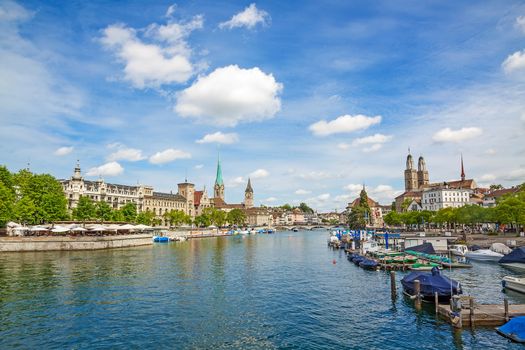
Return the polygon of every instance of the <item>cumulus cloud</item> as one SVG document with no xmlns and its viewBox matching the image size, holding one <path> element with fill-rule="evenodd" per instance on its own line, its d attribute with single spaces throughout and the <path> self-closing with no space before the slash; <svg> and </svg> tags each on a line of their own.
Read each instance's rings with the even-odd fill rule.
<svg viewBox="0 0 525 350">
<path fill-rule="evenodd" d="M 89 176 L 115 176 L 119 175 L 124 172 L 124 168 L 117 162 L 110 162 L 100 166 L 91 168 L 88 171 L 86 175 Z"/>
<path fill-rule="evenodd" d="M 169 17 L 168 18 L 172 17 L 176 10 L 177 6 L 176 4 L 171 4 L 173 5 L 169 6 L 166 12 L 165 17 Z"/>
<path fill-rule="evenodd" d="M 227 28 L 231 29 L 239 27 L 245 27 L 249 29 L 253 28 L 258 24 L 267 25 L 271 19 L 270 16 L 266 11 L 257 9 L 255 2 L 246 7 L 243 11 L 236 14 L 228 21 L 220 23 L 218 28 Z"/>
<path fill-rule="evenodd" d="M 203 138 L 196 141 L 196 142 L 201 144 L 206 143 L 232 144 L 238 142 L 239 138 L 237 134 L 235 133 L 223 133 L 219 131 L 212 134 L 208 134 L 203 137 Z"/>
<path fill-rule="evenodd" d="M 496 175 L 492 174 L 485 174 L 480 177 L 481 182 L 482 181 L 493 181 L 497 178 Z"/>
<path fill-rule="evenodd" d="M 352 195 L 356 195 L 359 194 L 363 187 L 363 185 L 361 184 L 349 184 L 345 186 L 344 185 L 344 189 L 350 191 L 350 192 Z"/>
<path fill-rule="evenodd" d="M 186 40 L 192 31 L 203 27 L 203 16 L 196 16 L 187 22 L 176 22 L 170 19 L 167 24 L 161 25 L 154 23 L 150 25 L 145 29 L 137 30 L 120 23 L 111 25 L 104 29 L 100 41 L 104 47 L 113 53 L 124 66 L 124 80 L 128 81 L 135 87 L 141 89 L 151 87 L 157 88 L 165 84 L 184 83 L 194 74 L 195 70 L 190 60 L 191 50 Z M 169 18 L 174 10 L 171 5 L 166 14 Z"/>
<path fill-rule="evenodd" d="M 459 142 L 477 137 L 482 134 L 482 129 L 477 127 L 466 127 L 457 130 L 453 130 L 449 128 L 445 128 L 440 130 L 433 135 L 433 140 L 437 142 Z"/>
<path fill-rule="evenodd" d="M 108 145 L 109 148 L 113 148 L 117 147 L 118 150 L 110 154 L 107 158 L 108 161 L 124 160 L 133 162 L 142 160 L 146 158 L 139 149 L 129 148 L 121 145 L 117 145 L 113 144 L 114 145 Z"/>
<path fill-rule="evenodd" d="M 153 155 L 149 158 L 150 163 L 155 164 L 161 164 L 171 162 L 177 159 L 186 159 L 191 158 L 191 154 L 187 152 L 180 150 L 170 148 L 160 152 L 158 152 Z"/>
<path fill-rule="evenodd" d="M 56 150 L 55 150 L 54 154 L 58 156 L 64 156 L 69 154 L 75 149 L 71 146 L 69 147 L 61 147 Z"/>
<path fill-rule="evenodd" d="M 369 136 L 356 139 L 352 142 L 353 145 L 374 144 L 380 144 L 385 143 L 391 140 L 392 136 L 391 135 L 387 135 L 376 133 L 376 134 Z"/>
<path fill-rule="evenodd" d="M 270 197 L 265 199 L 264 198 L 263 202 L 271 203 L 272 202 L 276 202 L 277 200 L 277 198 L 275 197 Z"/>
<path fill-rule="evenodd" d="M 516 18 L 515 26 L 524 34 L 525 34 L 525 16 L 520 16 Z"/>
<path fill-rule="evenodd" d="M 299 189 L 295 191 L 295 194 L 300 195 L 304 195 L 312 193 L 310 192 L 312 191 L 301 189 Z"/>
<path fill-rule="evenodd" d="M 339 203 L 343 202 L 347 202 L 352 198 L 351 195 L 343 194 L 345 195 L 337 195 L 334 199 L 335 202 L 339 202 Z"/>
<path fill-rule="evenodd" d="M 268 177 L 270 173 L 266 170 L 264 169 L 258 169 L 248 175 L 251 176 L 249 177 L 254 179 Z"/>
<path fill-rule="evenodd" d="M 326 201 L 330 199 L 331 195 L 328 193 L 323 193 L 325 194 L 318 195 L 316 198 L 320 201 Z"/>
<path fill-rule="evenodd" d="M 507 176 L 506 174 L 505 180 L 510 181 L 516 181 L 521 182 L 525 181 L 525 168 L 519 168 L 517 169 L 511 170 Z"/>
<path fill-rule="evenodd" d="M 181 117 L 194 118 L 200 121 L 216 125 L 234 126 L 241 122 L 259 121 L 271 118 L 281 109 L 280 94 L 283 88 L 282 84 L 277 82 L 272 74 L 266 74 L 258 68 L 244 69 L 234 65 L 215 69 L 210 75 L 200 77 L 191 86 L 177 94 L 177 101 L 174 109 Z"/>
<path fill-rule="evenodd" d="M 382 148 L 382 144 L 375 144 L 371 146 L 363 148 L 363 152 L 368 153 L 375 152 L 381 149 Z"/>
<path fill-rule="evenodd" d="M 226 186 L 227 187 L 237 187 L 239 186 L 247 183 L 247 180 L 246 180 L 241 176 L 237 177 L 236 177 L 227 181 Z"/>
<path fill-rule="evenodd" d="M 504 71 L 508 74 L 512 73 L 516 71 L 520 71 L 525 70 L 525 50 L 521 50 L 523 51 L 518 51 L 508 56 L 502 64 L 502 67 Z"/>
<path fill-rule="evenodd" d="M 198 164 L 197 166 L 196 164 L 194 168 L 198 170 L 203 168 L 205 166 L 202 164 Z"/>
<path fill-rule="evenodd" d="M 346 150 L 350 148 L 351 145 L 347 143 L 339 143 L 337 146 L 338 148 L 342 150 Z"/>
<path fill-rule="evenodd" d="M 373 125 L 381 123 L 381 116 L 370 117 L 363 115 L 358 115 L 354 116 L 348 115 L 343 115 L 331 121 L 322 120 L 310 125 L 309 129 L 317 136 L 327 136 L 332 134 L 341 133 L 349 133 L 360 130 L 366 129 Z"/>
</svg>

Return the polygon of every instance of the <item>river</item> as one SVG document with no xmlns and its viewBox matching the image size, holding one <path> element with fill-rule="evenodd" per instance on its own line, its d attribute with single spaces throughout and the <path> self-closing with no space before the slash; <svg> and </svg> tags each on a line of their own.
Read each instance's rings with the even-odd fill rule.
<svg viewBox="0 0 525 350">
<path fill-rule="evenodd" d="M 348 262 L 343 251 L 332 251 L 326 247 L 327 231 L 281 232 L 277 234 L 196 239 L 188 241 L 134 248 L 98 251 L 15 253 L 0 254 L 0 349 L 136 349 L 140 348 L 163 349 L 405 349 L 510 349 L 523 347 L 506 340 L 489 327 L 453 331 L 450 325 L 436 319 L 431 308 L 416 312 L 411 303 L 402 296 L 391 300 L 388 274 L 384 272 L 365 271 Z M 505 294 L 501 292 L 501 276 L 512 273 L 494 264 L 478 263 L 473 269 L 452 271 L 452 276 L 463 284 L 464 291 L 484 302 L 502 302 Z M 525 297 L 515 293 L 507 293 L 510 303 L 525 303 Z"/>
</svg>

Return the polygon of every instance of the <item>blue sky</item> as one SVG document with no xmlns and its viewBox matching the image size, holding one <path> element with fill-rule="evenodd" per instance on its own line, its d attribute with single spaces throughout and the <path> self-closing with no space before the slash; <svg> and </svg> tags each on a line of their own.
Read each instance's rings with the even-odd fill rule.
<svg viewBox="0 0 525 350">
<path fill-rule="evenodd" d="M 482 185 L 497 183 L 512 185 L 525 181 L 525 1 L 375 1 L 264 1 L 260 2 L 182 1 L 89 1 L 0 1 L 0 130 L 2 162 L 15 171 L 30 163 L 32 170 L 69 178 L 78 158 L 86 178 L 103 177 L 106 181 L 127 184 L 146 183 L 162 191 L 176 190 L 176 184 L 186 177 L 200 189 L 206 186 L 211 196 L 218 150 L 222 158 L 227 202 L 241 202 L 248 177 L 252 178 L 256 204 L 275 205 L 305 201 L 321 211 L 344 208 L 365 182 L 371 197 L 386 205 L 403 189 L 403 172 L 408 146 L 415 157 L 424 155 L 432 182 L 458 179 L 460 153 L 464 155 L 467 175 Z"/>
</svg>

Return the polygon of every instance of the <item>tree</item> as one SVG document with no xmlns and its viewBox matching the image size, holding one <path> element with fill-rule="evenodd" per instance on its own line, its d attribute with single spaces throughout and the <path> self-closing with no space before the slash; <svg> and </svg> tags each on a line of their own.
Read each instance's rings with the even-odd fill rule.
<svg viewBox="0 0 525 350">
<path fill-rule="evenodd" d="M 35 214 L 37 209 L 33 201 L 28 197 L 24 197 L 16 202 L 14 206 L 13 214 L 15 219 L 21 223 L 32 224 L 36 223 Z"/>
<path fill-rule="evenodd" d="M 187 214 L 180 210 L 169 210 L 171 211 L 167 212 L 163 215 L 165 219 L 169 222 L 170 226 L 179 226 L 183 224 L 184 223 L 191 223 L 191 218 Z"/>
<path fill-rule="evenodd" d="M 301 202 L 298 208 L 304 213 L 314 213 L 314 210 L 307 205 L 306 203 L 302 202 Z"/>
<path fill-rule="evenodd" d="M 196 216 L 194 220 L 195 225 L 198 227 L 207 227 L 211 225 L 211 220 L 208 215 L 203 214 L 202 215 Z"/>
<path fill-rule="evenodd" d="M 492 191 L 499 190 L 505 188 L 500 184 L 491 184 L 489 187 L 490 191 Z"/>
<path fill-rule="evenodd" d="M 95 217 L 100 220 L 105 221 L 110 221 L 112 218 L 112 211 L 113 211 L 111 207 L 107 202 L 103 201 L 98 201 L 100 202 L 95 203 Z"/>
<path fill-rule="evenodd" d="M 13 176 L 5 166 L 0 166 L 0 182 L 1 184 L 2 182 L 6 189 L 10 191 L 14 194 L 13 180 Z"/>
<path fill-rule="evenodd" d="M 14 195 L 12 191 L 7 187 L 0 178 L 0 227 L 4 227 L 13 217 L 13 207 Z M 1 169 L 0 171 L 0 177 L 1 175 Z"/>
<path fill-rule="evenodd" d="M 234 225 L 243 225 L 246 221 L 246 216 L 244 212 L 240 209 L 234 209 L 227 213 L 227 217 L 226 219 L 229 224 Z"/>
<path fill-rule="evenodd" d="M 291 205 L 287 203 L 283 205 L 279 208 L 285 209 L 283 210 L 291 211 L 292 209 Z"/>
<path fill-rule="evenodd" d="M 122 214 L 124 221 L 129 222 L 134 222 L 136 218 L 137 214 L 137 210 L 136 205 L 135 203 L 126 203 L 120 210 Z"/>
<path fill-rule="evenodd" d="M 400 214 L 394 211 L 392 211 L 385 215 L 384 220 L 385 223 L 390 226 L 398 226 L 402 225 L 403 222 L 402 222 Z"/>
<path fill-rule="evenodd" d="M 81 196 L 78 201 L 77 206 L 73 211 L 73 217 L 77 220 L 84 221 L 96 218 L 96 207 L 91 198 L 86 196 Z"/>
<path fill-rule="evenodd" d="M 154 223 L 155 215 L 154 213 L 148 210 L 140 213 L 136 216 L 136 223 L 146 225 L 151 225 Z"/>
<path fill-rule="evenodd" d="M 519 231 L 519 225 L 525 224 L 525 201 L 521 200 L 518 196 L 510 196 L 501 201 L 495 208 L 495 212 L 498 222 L 506 224 L 511 224 L 515 225 L 515 229 L 517 234 Z"/>
<path fill-rule="evenodd" d="M 215 208 L 206 208 L 202 211 L 204 215 L 208 216 L 212 224 L 217 225 L 215 226 L 220 227 L 224 225 L 226 221 L 226 212 L 223 211 Z"/>
<path fill-rule="evenodd" d="M 366 227 L 367 222 L 365 218 L 366 210 L 367 209 L 362 207 L 358 205 L 352 208 L 348 216 L 348 224 L 350 228 L 354 230 L 359 229 L 365 229 Z"/>
</svg>

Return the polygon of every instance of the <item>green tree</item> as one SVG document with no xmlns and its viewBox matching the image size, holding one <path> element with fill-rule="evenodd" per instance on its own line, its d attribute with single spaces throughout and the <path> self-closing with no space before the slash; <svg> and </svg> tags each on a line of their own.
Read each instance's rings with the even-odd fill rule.
<svg viewBox="0 0 525 350">
<path fill-rule="evenodd" d="M 519 226 L 525 224 L 525 201 L 521 200 L 520 196 L 509 196 L 504 199 L 495 207 L 495 211 L 496 217 L 498 222 L 505 224 L 511 224 L 515 226 L 516 233 L 520 232 L 519 231 Z"/>
<path fill-rule="evenodd" d="M 387 225 L 392 226 L 399 226 L 403 224 L 400 214 L 394 211 L 392 211 L 385 215 L 384 220 Z"/>
<path fill-rule="evenodd" d="M 104 201 L 100 201 L 95 203 L 95 217 L 99 220 L 105 221 L 109 221 L 112 219 L 113 215 L 111 206 L 106 202 Z"/>
<path fill-rule="evenodd" d="M 6 189 L 10 191 L 14 194 L 13 180 L 13 176 L 8 169 L 4 166 L 0 166 L 0 182 L 1 184 L 2 182 Z"/>
<path fill-rule="evenodd" d="M 191 219 L 184 211 L 180 210 L 170 210 L 170 211 L 163 214 L 164 218 L 169 222 L 170 226 L 179 226 L 183 224 L 184 223 L 191 223 Z"/>
<path fill-rule="evenodd" d="M 0 178 L 0 227 L 4 227 L 14 216 L 13 207 L 14 197 L 13 193 L 4 183 Z M 1 175 L 1 169 L 0 171 L 0 177 Z"/>
<path fill-rule="evenodd" d="M 218 227 L 222 227 L 226 222 L 226 212 L 223 211 L 215 208 L 206 208 L 203 210 L 203 214 L 207 215 L 209 218 L 212 224 L 216 225 Z"/>
<path fill-rule="evenodd" d="M 129 222 L 134 222 L 136 218 L 137 214 L 137 210 L 136 205 L 135 203 L 127 203 L 119 210 L 122 214 L 124 221 Z"/>
<path fill-rule="evenodd" d="M 298 208 L 304 213 L 314 213 L 314 210 L 307 205 L 306 203 L 302 202 L 301 202 Z"/>
<path fill-rule="evenodd" d="M 227 213 L 227 217 L 226 219 L 229 224 L 234 225 L 243 225 L 246 221 L 246 216 L 243 210 L 239 209 L 234 209 Z"/>
<path fill-rule="evenodd" d="M 33 201 L 28 197 L 24 197 L 15 203 L 14 208 L 14 218 L 19 222 L 27 224 L 36 224 L 35 214 L 37 209 Z"/>
<path fill-rule="evenodd" d="M 151 225 L 154 223 L 155 215 L 154 213 L 148 210 L 149 211 L 144 211 L 140 213 L 136 216 L 136 222 L 139 224 L 147 225 Z"/>
<path fill-rule="evenodd" d="M 285 210 L 289 211 L 293 209 L 291 205 L 287 203 L 283 205 L 279 208 L 281 208 Z"/>
<path fill-rule="evenodd" d="M 96 218 L 96 207 L 93 201 L 90 197 L 85 196 L 81 196 L 77 204 L 77 207 L 73 209 L 73 218 L 77 220 L 84 221 Z"/>
<path fill-rule="evenodd" d="M 124 222 L 125 220 L 124 216 L 121 210 L 112 210 L 110 220 L 116 222 Z"/>
<path fill-rule="evenodd" d="M 349 228 L 353 230 L 360 229 L 365 229 L 366 227 L 367 221 L 365 216 L 367 212 L 366 213 L 366 208 L 365 208 L 358 205 L 353 207 L 348 215 L 348 222 Z"/>
<path fill-rule="evenodd" d="M 194 222 L 197 227 L 206 227 L 210 226 L 212 222 L 209 216 L 205 214 L 201 214 L 201 215 L 195 217 Z"/>
<path fill-rule="evenodd" d="M 491 184 L 489 187 L 490 191 L 492 191 L 499 190 L 505 188 L 500 184 Z"/>
</svg>

